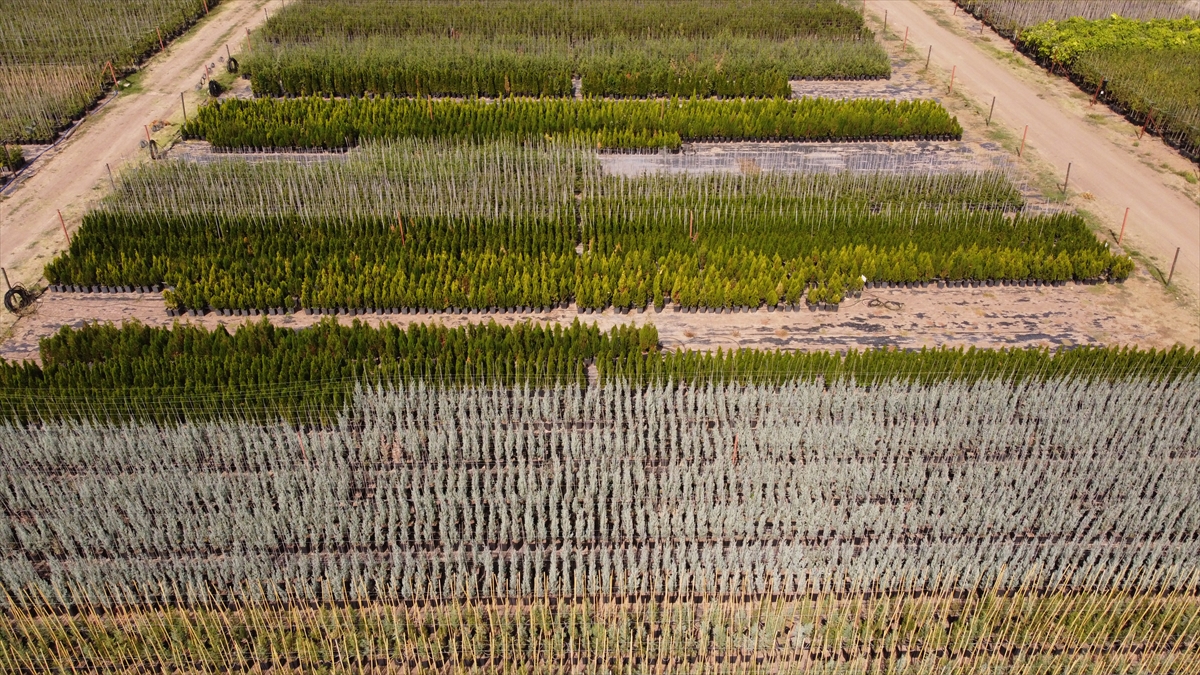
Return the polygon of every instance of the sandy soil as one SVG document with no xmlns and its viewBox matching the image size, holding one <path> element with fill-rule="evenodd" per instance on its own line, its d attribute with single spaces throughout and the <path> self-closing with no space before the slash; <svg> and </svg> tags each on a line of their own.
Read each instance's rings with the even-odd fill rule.
<svg viewBox="0 0 1200 675">
<path fill-rule="evenodd" d="M 887 11 L 890 37 L 889 50 L 899 53 L 899 36 L 908 29 L 908 57 L 923 61 L 932 45 L 931 69 L 943 85 L 937 94 L 947 99 L 962 96 L 979 118 L 986 116 L 993 96 L 997 99 L 992 127 L 1005 129 L 1012 147 L 1020 143 L 1025 126 L 1029 126 L 1025 163 L 1044 162 L 1061 182 L 1070 163 L 1070 191 L 1109 228 L 1119 230 L 1126 206 L 1131 209 L 1125 241 L 1165 273 L 1178 247 L 1180 254 L 1174 282 L 1186 301 L 1187 312 L 1200 315 L 1200 207 L 1196 188 L 1175 173 L 1194 166 L 1156 139 L 1144 138 L 1136 144 L 1137 129 L 1102 106 L 1090 107 L 1088 97 L 1066 79 L 1052 76 L 1020 54 L 1011 54 L 1011 44 L 961 11 L 954 17 L 954 5 L 948 0 L 867 0 L 867 9 L 879 19 Z M 954 97 L 946 96 L 952 71 L 954 78 Z M 1036 174 L 1042 167 L 1030 167 Z"/>
<path fill-rule="evenodd" d="M 731 314 L 681 313 L 668 306 L 663 312 L 579 314 L 574 307 L 530 314 L 433 314 L 338 317 L 344 324 L 359 319 L 372 323 L 386 321 L 402 325 L 419 322 L 453 325 L 494 320 L 502 325 L 527 320 L 568 323 L 577 319 L 607 328 L 617 324 L 650 322 L 657 325 L 665 347 L 710 350 L 743 347 L 797 350 L 817 350 L 883 347 L 916 348 L 942 345 L 992 347 L 1112 344 L 1166 347 L 1179 343 L 1200 347 L 1200 338 L 1162 319 L 1171 300 L 1164 295 L 1146 292 L 1157 283 L 1144 274 L 1119 285 L 1072 285 L 1050 288 L 987 287 L 964 289 L 874 289 L 844 303 L 838 311 L 757 311 Z M 169 326 L 176 322 L 199 324 L 211 329 L 223 324 L 231 328 L 246 321 L 260 321 L 263 317 L 168 317 L 162 299 L 153 294 L 96 294 L 47 292 L 39 301 L 35 311 L 19 323 L 15 335 L 0 347 L 0 357 L 12 360 L 37 359 L 37 341 L 64 326 L 80 327 L 90 319 L 117 323 L 132 320 L 155 326 Z M 324 318 L 302 314 L 266 317 L 281 326 L 304 327 Z M 900 307 L 872 306 L 872 300 L 899 302 Z M 1147 303 L 1144 297 L 1159 298 Z"/>
<path fill-rule="evenodd" d="M 56 212 L 61 210 L 68 231 L 77 228 L 86 209 L 109 190 L 106 165 L 116 172 L 124 162 L 148 160 L 148 151 L 140 147 L 146 138 L 145 126 L 160 120 L 174 122 L 153 136 L 164 147 L 183 118 L 180 95 L 184 92 L 189 110 L 194 111 L 207 93 L 196 90 L 207 64 L 215 64 L 227 47 L 236 51 L 244 42 L 246 29 L 253 30 L 265 20 L 263 9 L 281 6 L 278 0 L 231 0 L 223 2 L 186 34 L 150 60 L 138 74 L 130 78 L 135 84 L 83 121 L 70 138 L 42 156 L 37 169 L 10 190 L 0 206 L 0 266 L 4 267 L 13 283 L 32 284 L 41 278 L 44 265 L 67 244 Z M 6 312 L 0 313 L 0 333 L 11 326 L 14 318 Z"/>
</svg>

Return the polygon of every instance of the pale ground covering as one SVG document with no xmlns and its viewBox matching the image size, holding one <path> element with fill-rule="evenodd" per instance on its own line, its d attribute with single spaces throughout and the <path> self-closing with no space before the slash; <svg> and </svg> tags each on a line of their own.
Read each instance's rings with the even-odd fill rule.
<svg viewBox="0 0 1200 675">
<path fill-rule="evenodd" d="M 705 349 L 748 347 L 815 350 L 876 347 L 981 346 L 1112 344 L 1164 347 L 1176 344 L 1200 347 L 1200 313 L 1196 290 L 1200 197 L 1182 175 L 1197 168 L 1155 138 L 1136 139 L 1136 129 L 1103 106 L 1089 107 L 1087 97 L 1065 79 L 1050 76 L 1023 57 L 1009 54 L 1008 43 L 942 0 L 895 1 L 867 0 L 872 23 L 881 34 L 883 10 L 890 15 L 884 42 L 895 56 L 893 82 L 795 83 L 800 94 L 840 96 L 935 95 L 958 117 L 966 132 L 960 143 L 843 144 L 692 144 L 680 155 L 606 158 L 608 170 L 635 173 L 652 167 L 678 171 L 864 168 L 871 164 L 929 169 L 1010 167 L 1036 210 L 1078 207 L 1089 213 L 1100 236 L 1114 246 L 1125 205 L 1133 207 L 1124 241 L 1140 263 L 1134 277 L 1125 284 L 1053 288 L 897 289 L 867 291 L 860 300 L 848 300 L 838 312 L 783 311 L 728 314 L 645 313 L 580 315 L 572 308 L 528 315 L 414 315 L 357 317 L 368 321 L 464 323 L 471 321 L 593 321 L 602 326 L 650 321 L 658 325 L 665 346 Z M 7 266 L 19 259 L 15 280 L 34 281 L 47 260 L 62 247 L 54 203 L 64 203 L 69 227 L 106 190 L 105 162 L 143 161 L 135 133 L 122 133 L 115 144 L 108 136 L 121 128 L 178 112 L 178 90 L 190 90 L 199 70 L 243 30 L 262 22 L 261 5 L 231 0 L 195 31 L 150 64 L 144 93 L 107 112 L 90 121 L 5 204 L 0 256 Z M 2 358 L 36 358 L 37 340 L 65 325 L 135 319 L 149 325 L 169 326 L 175 321 L 232 326 L 255 317 L 169 318 L 157 296 L 48 293 L 14 329 L 10 315 L 0 320 L 9 331 L 0 349 Z M 177 147 L 172 154 L 203 162 L 212 154 L 202 143 Z M 1162 285 L 1177 240 L 1184 249 L 1171 290 Z M 279 325 L 301 327 L 320 319 L 303 315 L 271 317 Z M 1066 199 L 1055 184 L 1070 160 L 1073 169 Z M 1025 156 L 1014 158 L 1025 123 L 1032 124 Z M 871 298 L 901 302 L 900 309 L 867 306 Z M 999 97 L 992 126 L 984 124 L 992 95 Z M 946 95 L 951 70 L 956 65 L 954 95 Z M 929 72 L 923 68 L 929 44 L 934 46 Z M 908 51 L 900 52 L 905 27 L 909 27 Z M 63 199 L 46 199 L 59 185 Z M 9 219 L 13 201 L 23 211 Z"/>
</svg>

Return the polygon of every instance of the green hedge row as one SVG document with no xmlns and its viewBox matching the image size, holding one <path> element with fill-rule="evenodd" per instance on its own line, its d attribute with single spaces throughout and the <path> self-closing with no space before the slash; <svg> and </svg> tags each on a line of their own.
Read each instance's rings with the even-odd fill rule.
<svg viewBox="0 0 1200 675">
<path fill-rule="evenodd" d="M 1163 351 L 1113 348 L 897 351 L 789 353 L 740 350 L 733 352 L 661 352 L 653 325 L 618 327 L 606 332 L 576 322 L 568 327 L 524 324 L 504 328 L 493 324 L 451 328 L 418 324 L 405 329 L 389 324 L 374 328 L 358 322 L 346 327 L 329 320 L 302 331 L 276 327 L 265 321 L 241 326 L 233 333 L 181 325 L 168 329 L 129 324 L 119 327 L 95 324 L 78 329 L 66 328 L 41 342 L 41 364 L 0 362 L 0 418 L 23 423 L 68 417 L 110 421 L 135 418 L 164 420 L 222 418 L 267 419 L 281 416 L 299 422 L 321 422 L 335 417 L 360 386 L 399 381 L 446 385 L 477 384 L 588 384 L 587 365 L 595 364 L 601 383 L 617 378 L 636 383 L 696 382 L 779 383 L 795 380 L 853 380 L 862 386 L 891 378 L 928 382 L 996 377 L 1017 379 L 1074 376 L 1112 380 L 1133 377 L 1175 378 L 1200 373 L 1200 355 L 1188 348 Z"/>
<path fill-rule="evenodd" d="M 168 304 L 180 309 L 357 308 L 469 308 L 548 307 L 573 299 L 583 308 L 663 306 L 665 298 L 686 307 L 772 306 L 806 300 L 836 304 L 867 281 L 1014 280 L 1125 279 L 1133 262 L 1099 244 L 1078 215 L 1012 216 L 1001 212 L 902 206 L 873 213 L 870 205 L 851 202 L 798 201 L 772 211 L 755 204 L 746 217 L 729 218 L 729 199 L 700 212 L 648 208 L 637 218 L 619 210 L 620 200 L 586 197 L 580 209 L 584 239 L 579 239 L 575 218 L 525 220 L 356 218 L 322 221 L 297 218 L 170 217 L 103 211 L 89 213 L 67 252 L 45 268 L 51 284 L 117 286 L 169 285 Z"/>
<path fill-rule="evenodd" d="M 678 147 L 682 141 L 903 139 L 935 137 L 961 138 L 962 129 L 957 120 L 935 101 L 834 100 L 825 99 L 715 100 L 682 99 L 636 100 L 507 99 L 502 101 L 410 99 L 328 99 L 314 98 L 233 100 L 205 106 L 182 128 L 185 138 L 202 138 L 221 148 L 345 148 L 366 140 L 402 138 L 459 138 L 480 141 L 493 138 L 539 139 L 548 136 L 582 139 L 599 147 L 628 149 Z"/>
<path fill-rule="evenodd" d="M 301 42 L 324 39 L 350 39 L 367 36 L 392 36 L 433 35 L 454 37 L 477 36 L 492 38 L 503 36 L 550 37 L 578 40 L 618 35 L 641 39 L 665 37 L 707 37 L 727 34 L 772 39 L 787 39 L 797 36 L 858 37 L 865 33 L 863 18 L 858 12 L 835 0 L 657 0 L 653 2 L 630 2 L 626 0 L 463 0 L 455 2 L 430 2 L 426 0 L 364 0 L 332 2 L 317 0 L 297 0 L 272 16 L 260 32 L 262 39 L 274 42 Z"/>
<path fill-rule="evenodd" d="M 635 40 L 628 38 L 595 39 L 579 44 L 550 40 L 498 40 L 422 36 L 405 38 L 338 40 L 260 47 L 242 62 L 257 96 L 324 96 L 355 97 L 372 95 L 474 97 L 532 96 L 567 97 L 573 96 L 572 76 L 581 76 L 584 95 L 608 97 L 647 97 L 651 96 L 790 97 L 790 79 L 887 77 L 891 68 L 886 54 L 874 41 L 799 39 L 778 42 L 744 38 Z"/>
</svg>

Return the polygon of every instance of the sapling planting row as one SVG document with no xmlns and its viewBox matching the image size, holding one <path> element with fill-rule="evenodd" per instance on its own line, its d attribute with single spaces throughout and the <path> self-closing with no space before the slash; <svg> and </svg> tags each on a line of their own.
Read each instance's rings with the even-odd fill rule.
<svg viewBox="0 0 1200 675">
<path fill-rule="evenodd" d="M 330 38 L 317 42 L 266 44 L 253 50 L 242 63 L 257 96 L 344 96 L 573 97 L 573 78 L 580 77 L 582 95 L 608 97 L 687 96 L 750 97 L 790 97 L 792 79 L 887 77 L 891 69 L 885 52 L 871 40 L 795 38 L 776 42 L 744 37 L 647 39 L 615 36 L 574 43 L 555 38 L 455 37 L 419 35 L 402 37 Z"/>
<path fill-rule="evenodd" d="M 367 98 L 335 99 L 307 97 L 291 99 L 228 100 L 205 106 L 183 126 L 184 137 L 207 140 L 217 147 L 232 149 L 336 149 L 354 146 L 364 141 L 409 138 L 456 138 L 478 142 L 496 138 L 512 138 L 528 141 L 550 137 L 579 140 L 597 147 L 629 150 L 679 147 L 683 141 L 792 140 L 881 140 L 961 138 L 962 127 L 939 103 L 929 100 L 914 101 L 805 99 L 680 99 L 636 100 L 507 98 L 499 101 L 484 100 Z"/>
<path fill-rule="evenodd" d="M 352 398 L 358 383 L 440 383 L 448 387 L 487 382 L 511 387 L 618 382 L 667 386 L 711 382 L 744 385 L 779 385 L 795 382 L 850 380 L 865 386 L 897 379 L 929 386 L 946 380 L 969 382 L 983 380 L 1020 381 L 1070 377 L 1109 382 L 1133 377 L 1168 383 L 1200 370 L 1196 352 L 1179 348 L 1164 351 L 1110 348 L 988 350 L 870 351 L 843 354 L 738 350 L 728 352 L 660 351 L 654 325 L 618 327 L 605 332 L 577 321 L 568 326 L 472 324 L 460 329 L 418 323 L 406 329 L 387 323 L 375 328 L 359 322 L 347 327 L 327 319 L 306 330 L 279 329 L 265 320 L 240 326 L 234 333 L 182 325 L 169 330 L 130 324 L 119 327 L 95 324 L 78 329 L 64 328 L 40 344 L 40 363 L 5 363 L 0 371 L 4 418 L 17 422 L 66 418 L 117 421 L 132 418 L 163 421 L 221 418 L 256 420 L 284 417 L 296 423 L 325 424 Z"/>
<path fill-rule="evenodd" d="M 1078 215 L 1023 215 L 1021 194 L 1003 172 L 940 175 L 796 174 L 613 177 L 602 175 L 594 154 L 575 146 L 501 141 L 480 146 L 438 142 L 426 146 L 412 139 L 304 165 L 275 161 L 166 162 L 126 173 L 108 204 L 88 214 L 65 255 L 47 265 L 46 276 L 56 288 L 85 289 L 168 286 L 167 301 L 172 309 L 209 311 L 323 311 L 348 308 L 390 312 L 546 308 L 572 302 L 580 309 L 674 307 L 718 309 L 837 304 L 869 283 L 1061 283 L 1068 280 L 1121 280 L 1129 274 L 1132 262 L 1098 242 Z"/>
</svg>

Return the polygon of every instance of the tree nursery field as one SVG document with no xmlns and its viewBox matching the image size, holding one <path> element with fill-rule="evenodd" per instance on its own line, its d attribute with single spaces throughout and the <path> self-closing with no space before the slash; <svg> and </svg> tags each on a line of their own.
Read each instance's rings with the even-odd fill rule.
<svg viewBox="0 0 1200 675">
<path fill-rule="evenodd" d="M 1097 2 L 1088 7 L 1047 0 L 959 0 L 959 4 L 1013 39 L 1019 47 L 1051 71 L 1063 73 L 1089 93 L 1194 159 L 1200 160 L 1200 7 L 1189 7 L 1177 2 Z M 1110 12 L 1100 11 L 1111 3 Z"/>
<path fill-rule="evenodd" d="M 58 287 L 169 287 L 166 300 L 173 308 L 193 311 L 298 310 L 438 311 L 548 307 L 574 301 L 580 309 L 665 307 L 712 310 L 840 303 L 868 283 L 1057 284 L 1069 281 L 1121 281 L 1133 269 L 1131 260 L 1098 242 L 1078 215 L 1024 215 L 1021 195 L 1003 174 L 901 175 L 799 174 L 615 177 L 602 175 L 593 152 L 573 146 L 503 142 L 473 145 L 409 141 L 372 147 L 343 161 L 307 164 L 230 162 L 155 164 L 127 174 L 108 204 L 88 215 L 67 253 L 47 266 L 47 278 Z"/>
<path fill-rule="evenodd" d="M 100 326 L 64 331 L 43 343 L 42 366 L 9 364 L 0 369 L 3 579 L 9 605 L 0 632 L 0 660 L 7 672 L 254 669 L 515 672 L 651 672 L 1186 672 L 1197 660 L 1196 480 L 1200 358 L 1195 352 L 1110 349 L 782 354 L 660 352 L 654 327 L 613 329 L 479 326 L 463 329 L 320 325 L 300 332 L 263 322 L 235 332 Z"/>
<path fill-rule="evenodd" d="M 885 78 L 890 72 L 889 60 L 856 11 L 834 0 L 668 0 L 664 2 L 628 2 L 620 0 L 574 0 L 561 2 L 513 0 L 488 3 L 428 3 L 417 0 L 326 2 L 300 0 L 269 20 L 246 63 L 257 95 L 541 96 L 570 97 L 577 76 L 585 94 L 607 96 L 788 96 L 790 78 Z"/>
<path fill-rule="evenodd" d="M 44 271 L 50 293 L 158 292 L 174 325 L 102 324 L 81 316 L 42 338 L 36 360 L 0 362 L 0 673 L 338 673 L 1036 675 L 1200 675 L 1200 354 L 1194 348 L 1064 344 L 1048 335 L 1041 348 L 804 351 L 666 349 L 653 320 L 660 313 L 834 312 L 875 288 L 942 288 L 949 295 L 1014 284 L 1060 299 L 1067 282 L 1115 291 L 1138 271 L 1133 256 L 1097 237 L 1084 214 L 1038 203 L 1015 169 L 606 174 L 600 153 L 678 153 L 693 141 L 852 143 L 960 139 L 965 129 L 938 100 L 791 99 L 789 79 L 887 77 L 891 67 L 854 0 L 391 0 L 297 0 L 271 16 L 239 56 L 252 87 L 192 111 L 181 133 L 208 153 L 202 162 L 171 155 L 113 169 L 111 194 L 94 200 Z M 558 324 L 530 321 L 530 313 L 553 306 L 574 316 Z M 479 323 L 480 312 L 518 315 Z M 129 33 L 146 37 L 149 13 Z"/>
<path fill-rule="evenodd" d="M 179 34 L 218 4 L 219 0 L 81 0 L 67 4 L 50 0 L 6 0 L 0 7 L 0 141 L 7 143 L 49 142 L 60 130 L 83 113 L 123 74 Z"/>
</svg>

